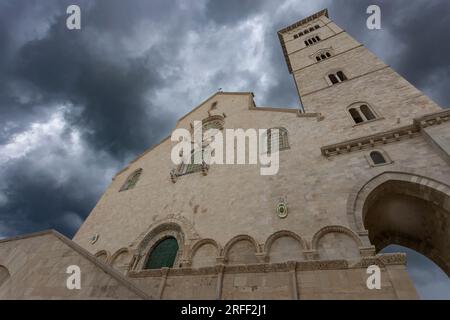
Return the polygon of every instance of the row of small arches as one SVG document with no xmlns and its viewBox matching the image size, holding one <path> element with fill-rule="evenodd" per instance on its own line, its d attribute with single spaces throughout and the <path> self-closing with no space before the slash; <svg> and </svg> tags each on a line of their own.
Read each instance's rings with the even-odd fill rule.
<svg viewBox="0 0 450 320">
<path fill-rule="evenodd" d="M 314 36 L 304 41 L 305 45 L 308 46 L 312 45 L 322 40 L 321 39 L 317 34 L 316 36 Z"/>
<path fill-rule="evenodd" d="M 315 57 L 316 61 L 319 62 L 327 59 L 331 57 L 332 56 L 330 51 L 326 50 L 325 51 L 318 53 Z"/>
<path fill-rule="evenodd" d="M 307 34 L 316 30 L 320 28 L 320 25 L 316 25 L 311 27 L 310 27 L 298 33 L 294 34 L 294 39 L 298 39 L 297 38 Z"/>
<path fill-rule="evenodd" d="M 157 269 L 165 267 L 169 268 L 183 266 L 179 260 L 181 255 L 186 256 L 188 266 L 195 268 L 214 266 L 220 261 L 229 265 L 267 263 L 276 263 L 290 261 L 351 259 L 356 259 L 360 257 L 361 240 L 355 233 L 346 227 L 338 226 L 328 226 L 318 231 L 313 237 L 310 243 L 295 233 L 287 230 L 279 231 L 271 235 L 263 245 L 259 245 L 255 239 L 248 235 L 240 235 L 233 238 L 223 247 L 212 239 L 201 239 L 194 243 L 187 253 L 180 254 L 179 250 L 185 246 L 179 241 L 185 237 L 166 236 L 156 241 L 146 254 L 141 269 Z M 103 250 L 95 255 L 116 267 L 123 267 L 132 256 L 128 249 L 122 248 L 111 257 Z"/>
</svg>

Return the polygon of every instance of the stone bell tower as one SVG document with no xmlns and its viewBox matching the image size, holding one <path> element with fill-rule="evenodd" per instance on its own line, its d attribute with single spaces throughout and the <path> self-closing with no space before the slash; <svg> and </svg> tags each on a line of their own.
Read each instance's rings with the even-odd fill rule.
<svg viewBox="0 0 450 320">
<path fill-rule="evenodd" d="M 361 44 L 354 39 L 329 18 L 327 8 L 311 16 L 297 22 L 279 31 L 278 34 L 289 73 L 293 76 L 305 112 L 320 112 L 335 124 L 345 128 L 348 119 L 344 119 L 342 109 L 339 105 L 352 110 L 349 112 L 356 125 L 368 121 L 373 121 L 381 118 L 386 119 L 384 129 L 408 123 L 414 118 L 421 114 L 441 110 L 440 108 Z M 361 110 L 360 102 L 365 102 L 370 100 L 371 104 Z"/>
</svg>

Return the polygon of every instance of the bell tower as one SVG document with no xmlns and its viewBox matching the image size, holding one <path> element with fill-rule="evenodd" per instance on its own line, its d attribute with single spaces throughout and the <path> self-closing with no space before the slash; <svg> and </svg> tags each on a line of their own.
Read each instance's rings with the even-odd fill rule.
<svg viewBox="0 0 450 320">
<path fill-rule="evenodd" d="M 441 110 L 438 106 L 352 37 L 329 18 L 327 8 L 278 31 L 279 38 L 289 72 L 293 76 L 304 111 L 321 113 L 329 120 L 333 120 L 335 124 L 347 127 L 349 117 L 352 125 L 383 119 L 383 129 L 405 123 L 411 123 L 414 117 Z"/>
</svg>

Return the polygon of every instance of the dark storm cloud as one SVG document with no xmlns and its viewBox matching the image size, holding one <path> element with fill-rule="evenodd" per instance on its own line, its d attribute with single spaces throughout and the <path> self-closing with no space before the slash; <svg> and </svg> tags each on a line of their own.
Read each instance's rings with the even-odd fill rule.
<svg viewBox="0 0 450 320">
<path fill-rule="evenodd" d="M 15 135 L 25 132 L 33 134 L 32 124 L 45 123 L 58 108 L 65 106 L 63 113 L 67 131 L 77 129 L 85 143 L 79 160 L 89 174 L 81 174 L 78 164 L 70 160 L 63 146 L 72 144 L 69 134 L 63 134 L 58 145 L 40 145 L 38 150 L 33 150 L 14 160 L 0 162 L 1 185 L 0 183 L 0 197 L 7 200 L 5 204 L 0 201 L 0 232 L 9 235 L 45 229 L 51 227 L 71 236 L 92 207 L 105 185 L 103 166 L 114 170 L 106 172 L 110 176 L 128 159 L 132 158 L 156 142 L 168 132 L 176 117 L 162 105 L 154 105 L 151 98 L 154 91 L 166 85 L 167 76 L 163 79 L 159 72 L 168 63 L 158 50 L 150 49 L 133 56 L 126 54 L 118 33 L 105 34 L 113 24 L 124 33 L 140 21 L 135 6 L 128 7 L 123 0 L 114 7 L 112 2 L 103 1 L 88 6 L 95 14 L 85 11 L 89 27 L 80 31 L 69 31 L 65 25 L 66 19 L 64 3 L 54 3 L 53 9 L 47 13 L 52 17 L 44 34 L 17 45 L 15 30 L 18 17 L 33 17 L 35 2 L 28 2 L 29 7 L 19 3 L 16 8 L 11 3 L 3 4 L 0 37 L 2 57 L 0 64 L 0 124 L 0 144 L 7 145 Z M 58 166 L 61 170 L 42 170 L 36 164 L 49 154 L 54 157 L 49 166 Z M 87 157 L 93 151 L 110 155 L 97 158 L 98 163 Z M 90 180 L 90 175 L 97 175 L 102 184 L 101 189 Z M 105 17 L 109 14 L 116 18 L 127 16 L 129 18 L 109 22 Z M 24 19 L 21 24 L 28 24 L 31 31 L 35 22 Z M 59 174 L 67 175 L 67 179 L 60 183 L 57 178 Z M 146 14 L 139 11 L 142 18 Z M 87 161 L 95 162 L 90 166 Z M 109 36 L 112 40 L 104 41 Z"/>
<path fill-rule="evenodd" d="M 450 55 L 446 54 L 450 49 L 450 42 L 445 40 L 450 39 L 449 19 L 450 15 L 450 1 L 410 1 L 406 0 L 382 1 L 363 0 L 361 1 L 352 1 L 352 4 L 344 7 L 340 6 L 339 1 L 333 1 L 329 8 L 331 17 L 357 39 L 378 55 L 411 83 L 423 91 L 443 107 L 450 107 L 450 92 L 446 88 L 450 88 Z M 364 14 L 367 7 L 372 4 L 380 5 L 382 18 L 382 31 L 370 31 L 365 26 L 368 15 Z"/>
<path fill-rule="evenodd" d="M 196 1 L 166 0 L 96 0 L 23 0 L 0 2 L 0 237 L 54 228 L 71 237 L 94 205 L 114 174 L 129 160 L 167 135 L 178 117 L 189 111 L 219 88 L 228 91 L 254 91 L 257 105 L 281 107 L 299 107 L 298 97 L 292 77 L 288 72 L 276 32 L 282 28 L 326 7 L 334 21 L 374 52 L 397 71 L 443 106 L 450 106 L 450 82 L 449 29 L 450 1 L 302 0 L 272 1 L 268 0 Z M 82 10 L 82 31 L 70 31 L 65 28 L 66 9 L 69 4 L 79 4 Z M 366 28 L 366 9 L 371 3 L 380 5 L 382 12 L 382 31 L 371 31 Z M 417 280 L 417 284 L 427 293 L 434 288 L 432 284 L 438 281 L 434 272 Z M 432 270 L 412 252 L 408 252 L 417 270 Z M 430 279 L 425 284 L 421 279 Z"/>
<path fill-rule="evenodd" d="M 206 6 L 206 16 L 211 19 L 220 24 L 232 24 L 237 22 L 240 20 L 248 18 L 255 14 L 259 12 L 263 5 L 265 1 L 245 0 L 231 0 L 227 1 L 209 0 Z"/>
<path fill-rule="evenodd" d="M 9 167 L 8 172 L 3 178 L 14 183 L 9 183 L 6 197 L 14 200 L 9 202 L 0 209 L 2 226 L 8 230 L 20 231 L 20 233 L 26 233 L 33 232 L 37 230 L 54 229 L 63 231 L 68 236 L 73 235 L 77 228 L 77 224 L 72 224 L 69 219 L 81 219 L 80 214 L 85 212 L 94 206 L 97 199 L 90 188 L 85 187 L 86 180 L 81 180 L 76 176 L 72 176 L 69 183 L 61 185 L 57 183 L 52 175 L 47 173 L 36 170 L 33 162 L 35 159 L 28 158 L 19 160 Z"/>
<path fill-rule="evenodd" d="M 160 132 L 168 128 L 167 121 L 156 120 L 150 111 L 155 107 L 143 96 L 165 84 L 157 70 L 166 63 L 159 52 L 146 52 L 143 57 L 124 58 L 117 61 L 111 59 L 119 48 L 95 46 L 96 35 L 92 30 L 96 24 L 90 24 L 87 31 L 69 31 L 65 25 L 66 16 L 59 16 L 44 38 L 28 42 L 18 51 L 11 71 L 16 77 L 25 81 L 33 90 L 37 91 L 47 99 L 47 104 L 66 103 L 81 107 L 82 112 L 72 113 L 70 109 L 66 117 L 71 123 L 84 129 L 89 140 L 95 148 L 105 149 L 116 156 L 124 157 L 130 152 L 138 152 L 147 147 L 149 142 L 161 137 Z"/>
</svg>

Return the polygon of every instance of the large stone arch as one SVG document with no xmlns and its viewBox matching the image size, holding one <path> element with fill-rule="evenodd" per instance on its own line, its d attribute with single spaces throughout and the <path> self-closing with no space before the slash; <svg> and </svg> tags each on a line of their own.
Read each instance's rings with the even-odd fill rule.
<svg viewBox="0 0 450 320">
<path fill-rule="evenodd" d="M 175 238 L 178 244 L 178 249 L 173 267 L 181 267 L 185 262 L 186 242 L 186 236 L 182 227 L 177 222 L 163 222 L 153 227 L 142 239 L 137 247 L 135 255 L 135 261 L 133 264 L 135 269 L 143 269 L 152 250 L 162 241 L 168 238 Z"/>
<path fill-rule="evenodd" d="M 178 240 L 179 249 L 175 263 L 175 265 L 184 266 L 189 264 L 188 250 L 187 250 L 192 242 L 200 238 L 193 225 L 187 218 L 179 215 L 170 214 L 163 218 L 155 221 L 140 234 L 130 245 L 130 249 L 134 250 L 134 256 L 129 269 L 134 270 L 142 269 L 143 265 L 148 254 L 157 242 L 163 240 L 164 237 L 173 236 Z"/>
<path fill-rule="evenodd" d="M 431 259 L 450 276 L 450 186 L 436 177 L 432 177 L 412 170 L 404 171 L 385 171 L 360 184 L 357 189 L 348 199 L 347 213 L 350 225 L 361 235 L 367 233 L 369 241 L 373 244 L 378 251 L 390 244 L 396 244 L 408 247 L 417 251 Z"/>
</svg>

